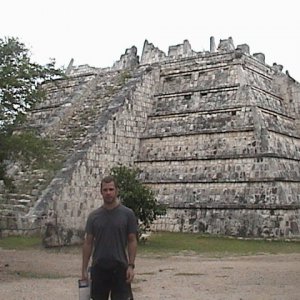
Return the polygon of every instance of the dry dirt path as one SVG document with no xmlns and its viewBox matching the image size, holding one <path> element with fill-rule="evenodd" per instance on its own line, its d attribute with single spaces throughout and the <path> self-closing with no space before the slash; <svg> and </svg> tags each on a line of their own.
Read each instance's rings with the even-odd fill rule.
<svg viewBox="0 0 300 300">
<path fill-rule="evenodd" d="M 135 300 L 165 300 L 169 299 L 202 300 L 269 300 L 300 300 L 300 254 L 292 254 L 290 255 L 266 255 L 235 257 L 215 258 L 191 255 L 162 257 L 138 256 L 136 264 L 136 274 L 133 286 Z M 77 280 L 80 274 L 81 256 L 78 250 L 71 253 L 63 253 L 55 251 L 35 250 L 17 251 L 0 249 L 0 300 L 78 300 Z"/>
</svg>

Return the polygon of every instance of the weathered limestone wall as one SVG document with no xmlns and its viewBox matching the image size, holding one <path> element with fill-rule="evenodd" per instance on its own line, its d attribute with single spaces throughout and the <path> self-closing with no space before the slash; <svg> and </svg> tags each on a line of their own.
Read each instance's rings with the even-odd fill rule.
<svg viewBox="0 0 300 300">
<path fill-rule="evenodd" d="M 170 207 L 175 208 L 184 208 L 188 209 L 201 208 L 211 208 L 222 209 L 227 208 L 242 209 L 277 209 L 288 209 L 289 204 L 291 209 L 298 209 L 299 203 L 299 187 L 296 181 L 291 183 L 268 181 L 260 181 L 248 182 L 236 180 L 236 181 L 213 181 L 207 178 L 201 181 L 187 182 L 179 180 L 171 182 L 163 182 L 159 185 L 153 183 L 148 186 L 159 192 L 160 198 L 165 203 L 169 203 Z"/>
<path fill-rule="evenodd" d="M 230 158 L 238 157 L 247 154 L 253 156 L 257 151 L 258 145 L 252 131 L 246 132 L 221 133 L 212 135 L 213 134 L 190 135 L 161 137 L 142 139 L 139 156 L 139 161 L 153 163 L 161 161 L 181 161 L 185 161 L 199 159 L 203 159 Z M 230 134 L 230 140 L 228 137 Z"/>
<path fill-rule="evenodd" d="M 282 73 L 278 73 L 278 69 L 264 65 L 264 54 L 249 55 L 249 48 L 244 46 L 234 51 L 232 40 L 220 42 L 218 52 L 201 54 L 193 59 L 187 58 L 174 61 L 167 61 L 160 65 L 160 75 L 159 90 L 155 97 L 154 111 L 149 117 L 147 126 L 141 141 L 139 155 L 136 164 L 144 171 L 143 179 L 155 192 L 159 201 L 168 205 L 169 209 L 167 215 L 156 221 L 153 230 L 205 232 L 231 235 L 268 237 L 292 237 L 299 236 L 300 216 L 300 206 L 299 129 L 296 125 L 295 118 L 299 118 L 298 99 L 292 98 L 291 88 L 282 88 Z"/>
<path fill-rule="evenodd" d="M 296 163 L 296 166 L 300 158 L 300 142 L 299 137 L 287 136 L 282 134 L 278 134 L 277 132 L 268 131 L 269 137 L 269 152 L 279 157 L 290 159 Z"/>
<path fill-rule="evenodd" d="M 255 237 L 276 238 L 280 237 L 293 238 L 298 230 L 299 210 L 279 210 L 261 209 L 257 210 L 253 209 L 233 209 L 235 208 L 223 209 L 219 208 L 217 209 L 204 207 L 200 209 L 169 209 L 167 216 L 162 217 L 156 227 L 158 231 L 188 232 L 199 233 L 205 233 L 230 236 Z"/>
<path fill-rule="evenodd" d="M 300 177 L 300 171 L 298 167 L 298 162 L 287 159 L 282 159 L 278 160 L 278 157 L 268 157 L 257 159 L 252 157 L 250 158 L 218 159 L 217 157 L 213 160 L 198 160 L 194 159 L 190 160 L 186 159 L 174 161 L 173 159 L 156 162 L 152 162 L 150 165 L 147 163 L 139 163 L 139 166 L 145 170 L 144 175 L 148 182 L 179 182 L 183 183 L 196 182 L 211 182 L 215 181 L 222 182 L 239 182 L 249 181 L 253 182 L 262 181 L 260 182 L 289 178 L 290 181 L 298 181 Z"/>
</svg>

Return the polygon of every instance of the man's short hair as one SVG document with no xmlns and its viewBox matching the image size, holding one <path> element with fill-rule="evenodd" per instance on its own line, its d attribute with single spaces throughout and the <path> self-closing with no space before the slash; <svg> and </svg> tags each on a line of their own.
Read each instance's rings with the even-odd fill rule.
<svg viewBox="0 0 300 300">
<path fill-rule="evenodd" d="M 105 176 L 101 181 L 101 189 L 102 191 L 102 187 L 103 183 L 108 183 L 113 182 L 115 186 L 116 189 L 118 189 L 118 186 L 117 181 L 115 177 L 111 175 L 107 175 L 109 176 Z"/>
</svg>

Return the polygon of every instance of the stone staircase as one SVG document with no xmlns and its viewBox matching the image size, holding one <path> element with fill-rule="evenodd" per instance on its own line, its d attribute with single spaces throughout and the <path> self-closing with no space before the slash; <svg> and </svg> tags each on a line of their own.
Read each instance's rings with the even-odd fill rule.
<svg viewBox="0 0 300 300">
<path fill-rule="evenodd" d="M 89 139 L 88 136 L 93 129 L 98 118 L 103 114 L 110 104 L 110 101 L 113 96 L 120 92 L 131 75 L 129 71 L 114 71 L 97 74 L 88 74 L 72 77 L 68 80 L 58 81 L 47 83 L 44 87 L 47 93 L 47 99 L 32 111 L 28 119 L 27 127 L 20 130 L 35 129 L 41 136 L 45 136 L 51 139 L 55 149 L 55 152 L 51 159 L 53 163 L 58 165 L 57 171 L 63 166 L 64 162 L 74 153 L 82 148 Z M 32 166 L 28 165 L 17 168 L 12 176 L 14 180 L 15 192 L 4 191 L 0 196 L 0 235 L 2 233 L 14 235 L 22 233 L 31 227 L 24 218 L 55 175 L 55 170 L 40 169 L 36 170 Z"/>
<path fill-rule="evenodd" d="M 106 74 L 95 77 L 89 85 L 88 89 L 81 95 L 80 103 L 72 113 L 71 117 L 62 119 L 59 125 L 59 129 L 56 134 L 55 141 L 56 145 L 67 154 L 76 150 L 84 141 L 87 136 L 87 134 L 95 125 L 97 119 L 109 105 L 112 96 L 119 91 L 123 86 L 119 84 L 121 76 L 119 72 L 116 72 L 111 74 Z M 62 145 L 69 145 L 63 149 Z"/>
<path fill-rule="evenodd" d="M 12 235 L 19 234 L 21 229 L 23 232 L 27 226 L 23 224 L 29 222 L 23 218 L 29 211 L 34 204 L 38 197 L 40 191 L 45 188 L 45 187 L 50 180 L 50 173 L 45 170 L 30 170 L 30 166 L 26 172 L 18 171 L 14 174 L 14 192 L 4 191 L 0 194 L 0 233 L 8 231 Z"/>
</svg>

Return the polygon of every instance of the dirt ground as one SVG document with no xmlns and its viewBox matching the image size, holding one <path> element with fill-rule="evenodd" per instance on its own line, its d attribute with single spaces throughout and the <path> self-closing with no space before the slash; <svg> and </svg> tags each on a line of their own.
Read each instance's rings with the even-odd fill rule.
<svg viewBox="0 0 300 300">
<path fill-rule="evenodd" d="M 218 258 L 194 255 L 186 253 L 183 255 L 163 257 L 144 256 L 138 255 L 136 262 L 136 273 L 133 288 L 135 300 L 165 300 L 169 299 L 206 300 L 242 300 L 296 300 L 300 299 L 300 254 L 280 255 L 265 255 Z M 31 250 L 21 251 L 0 249 L 0 299 L 11 300 L 73 300 L 78 299 L 78 293 L 77 282 L 80 276 L 81 256 L 79 249 L 68 253 L 50 250 Z"/>
</svg>

